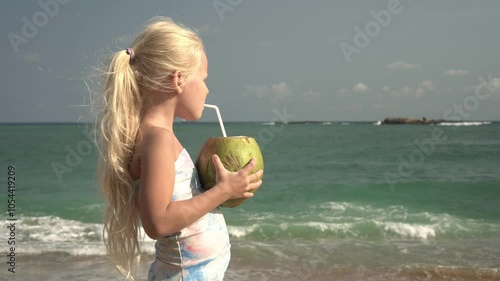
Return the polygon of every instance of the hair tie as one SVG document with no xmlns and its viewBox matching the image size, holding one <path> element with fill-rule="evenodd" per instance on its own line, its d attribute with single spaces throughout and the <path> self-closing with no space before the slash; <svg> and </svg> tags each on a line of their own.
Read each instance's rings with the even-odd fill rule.
<svg viewBox="0 0 500 281">
<path fill-rule="evenodd" d="M 128 55 L 130 55 L 130 59 L 134 59 L 135 55 L 135 54 L 132 48 L 128 48 L 125 50 Z"/>
</svg>

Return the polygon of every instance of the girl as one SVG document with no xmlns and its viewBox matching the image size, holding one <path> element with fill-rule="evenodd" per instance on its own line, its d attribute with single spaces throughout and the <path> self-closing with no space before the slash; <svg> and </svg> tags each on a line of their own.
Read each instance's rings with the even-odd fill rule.
<svg viewBox="0 0 500 281">
<path fill-rule="evenodd" d="M 101 143 L 98 171 L 99 183 L 106 202 L 104 221 L 104 239 L 107 250 L 127 280 L 133 280 L 132 270 L 139 260 L 140 254 L 138 231 L 141 224 L 148 236 L 155 240 L 156 258 L 149 269 L 148 280 L 222 280 L 230 259 L 230 245 L 226 224 L 218 206 L 229 199 L 250 198 L 262 182 L 257 180 L 262 174 L 262 170 L 250 176 L 250 172 L 255 166 L 255 159 L 238 172 L 228 172 L 216 154 L 213 159 L 217 175 L 216 185 L 206 192 L 201 189 L 196 169 L 188 153 L 177 139 L 173 131 L 173 121 L 176 116 L 190 121 L 200 119 L 208 91 L 205 81 L 207 77 L 207 60 L 202 42 L 196 33 L 165 18 L 161 18 L 152 22 L 139 34 L 130 48 L 113 55 L 106 75 L 103 92 L 104 108 L 98 123 Z"/>
</svg>

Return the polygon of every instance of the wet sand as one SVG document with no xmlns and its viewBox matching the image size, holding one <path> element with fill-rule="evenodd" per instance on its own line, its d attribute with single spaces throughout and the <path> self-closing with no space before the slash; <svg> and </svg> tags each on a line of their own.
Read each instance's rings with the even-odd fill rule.
<svg viewBox="0 0 500 281">
<path fill-rule="evenodd" d="M 337 265 L 333 264 L 325 265 L 312 262 L 297 261 L 284 263 L 279 261 L 251 260 L 233 257 L 225 278 L 226 281 L 252 281 L 257 280 L 261 281 L 272 280 L 294 281 L 311 280 L 323 281 L 336 280 L 346 281 L 363 280 L 379 281 L 386 280 L 417 280 L 440 281 L 444 280 L 473 281 L 500 280 L 499 268 L 468 268 L 448 266 L 428 266 L 410 265 L 400 268 L 373 267 L 361 265 Z M 114 269 L 108 259 L 102 256 L 73 256 L 63 253 L 49 253 L 51 254 L 19 256 L 16 262 L 16 274 L 8 273 L 6 269 L 0 274 L 1 280 L 29 281 L 34 280 L 61 281 L 96 281 L 123 280 L 120 275 Z M 154 256 L 145 254 L 142 259 L 140 267 L 137 273 L 137 280 L 145 280 L 147 276 L 147 271 Z"/>
</svg>

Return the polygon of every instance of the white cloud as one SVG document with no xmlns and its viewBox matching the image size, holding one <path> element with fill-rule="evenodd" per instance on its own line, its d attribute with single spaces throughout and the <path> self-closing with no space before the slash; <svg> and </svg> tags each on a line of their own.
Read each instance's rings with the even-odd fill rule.
<svg viewBox="0 0 500 281">
<path fill-rule="evenodd" d="M 367 85 L 361 82 L 360 82 L 355 85 L 354 84 L 353 90 L 354 92 L 359 93 L 363 93 L 368 91 L 369 89 Z"/>
<path fill-rule="evenodd" d="M 291 95 L 291 87 L 286 82 L 282 82 L 277 84 L 272 84 L 271 86 L 257 85 L 245 85 L 246 91 L 253 95 L 254 95 L 258 98 L 270 98 L 274 101 L 280 100 L 284 100 L 286 98 Z"/>
<path fill-rule="evenodd" d="M 495 94 L 500 95 L 500 78 L 493 77 L 489 82 L 490 82 L 490 84 L 494 89 L 494 93 L 497 93 Z"/>
<path fill-rule="evenodd" d="M 346 88 L 341 88 L 338 92 L 341 97 L 346 97 L 350 96 L 350 91 Z"/>
<path fill-rule="evenodd" d="M 342 88 L 338 90 L 339 96 L 344 97 L 349 97 L 353 96 L 353 93 L 355 93 L 359 94 L 367 92 L 370 90 L 368 86 L 362 82 L 359 82 L 353 86 L 352 89 L 344 88 Z"/>
<path fill-rule="evenodd" d="M 436 83 L 430 80 L 424 80 L 420 82 L 419 82 L 417 86 L 415 87 L 407 86 L 400 89 L 391 91 L 390 92 L 391 96 L 396 97 L 420 98 L 436 90 Z M 385 89 L 388 90 L 388 87 Z M 385 92 L 389 92 L 389 91 L 385 91 Z"/>
<path fill-rule="evenodd" d="M 402 98 L 403 97 L 417 97 L 416 90 L 414 87 L 407 86 L 400 89 L 391 91 L 391 95 L 394 97 Z M 420 90 L 418 96 L 421 96 L 422 92 Z"/>
<path fill-rule="evenodd" d="M 392 70 L 393 69 L 416 69 L 421 68 L 421 64 L 419 63 L 416 64 L 408 63 L 404 61 L 397 61 L 387 65 L 387 68 Z"/>
<path fill-rule="evenodd" d="M 271 85 L 271 90 L 273 95 L 279 99 L 281 100 L 290 95 L 291 95 L 291 90 L 289 85 L 284 82 L 280 82 L 282 83 Z"/>
<path fill-rule="evenodd" d="M 436 86 L 436 83 L 432 81 L 428 80 L 424 80 L 419 83 L 419 87 L 424 88 L 422 89 L 430 91 L 435 90 Z"/>
<path fill-rule="evenodd" d="M 310 89 L 306 92 L 302 93 L 302 96 L 305 100 L 310 101 L 314 101 L 321 97 L 322 95 L 321 93 Z"/>
<path fill-rule="evenodd" d="M 415 89 L 414 97 L 415 96 L 417 98 L 419 98 L 425 95 L 426 93 L 426 91 L 425 90 L 421 88 L 419 88 Z"/>
<path fill-rule="evenodd" d="M 385 84 L 382 88 L 382 92 L 383 91 L 385 92 L 390 91 L 390 87 L 386 85 Z"/>
<path fill-rule="evenodd" d="M 399 97 L 407 97 L 412 96 L 415 90 L 415 88 L 407 86 L 406 87 L 399 89 L 401 90 L 394 91 L 392 92 L 394 96 Z"/>
<path fill-rule="evenodd" d="M 251 92 L 249 93 L 256 95 L 258 99 L 259 98 L 265 97 L 269 90 L 268 89 L 266 86 L 258 85 L 246 85 L 245 87 L 247 92 Z"/>
<path fill-rule="evenodd" d="M 481 83 L 474 85 L 468 86 L 464 88 L 464 92 L 473 94 L 477 91 L 480 91 L 477 93 L 485 94 L 485 96 L 487 92 L 491 93 L 491 94 L 500 96 L 500 78 L 490 76 L 486 79 L 485 78 L 487 84 Z"/>
<path fill-rule="evenodd" d="M 465 75 L 469 74 L 469 72 L 465 70 L 459 69 L 451 69 L 444 72 L 444 75 L 449 76 L 465 76 Z"/>
</svg>

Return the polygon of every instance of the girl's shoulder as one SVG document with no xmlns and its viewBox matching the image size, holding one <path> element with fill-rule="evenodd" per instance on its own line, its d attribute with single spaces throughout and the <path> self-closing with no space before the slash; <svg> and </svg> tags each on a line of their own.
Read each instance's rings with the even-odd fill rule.
<svg viewBox="0 0 500 281">
<path fill-rule="evenodd" d="M 161 158 L 169 158 L 170 155 L 177 155 L 183 150 L 175 135 L 171 130 L 165 128 L 149 126 L 141 126 L 138 131 L 132 152 L 130 163 L 130 168 L 129 172 L 133 179 L 136 180 L 140 178 L 142 167 L 142 162 L 148 159 L 160 157 Z"/>
<path fill-rule="evenodd" d="M 176 139 L 175 135 L 173 131 L 169 129 L 161 127 L 141 125 L 138 129 L 136 137 L 134 144 L 134 148 L 141 149 L 147 148 L 153 144 L 160 142 L 167 144 L 174 144 Z"/>
<path fill-rule="evenodd" d="M 171 142 L 176 139 L 174 132 L 171 130 L 166 128 L 153 126 L 141 126 L 138 131 L 138 138 L 142 139 L 145 142 L 164 141 Z"/>
<path fill-rule="evenodd" d="M 140 161 L 147 157 L 149 158 L 154 157 L 168 157 L 174 155 L 174 160 L 176 155 L 180 154 L 184 148 L 177 139 L 173 131 L 162 127 L 144 126 L 139 129 L 135 142 L 133 150 L 132 161 L 136 158 Z"/>
</svg>

